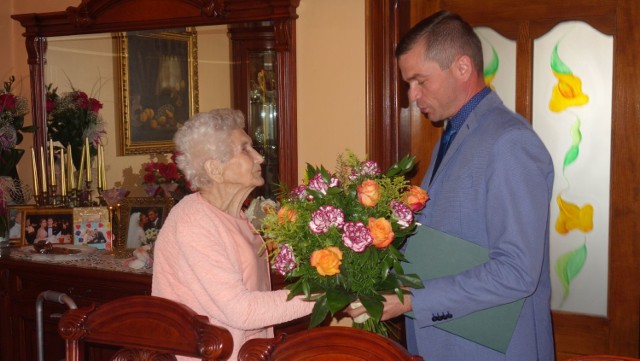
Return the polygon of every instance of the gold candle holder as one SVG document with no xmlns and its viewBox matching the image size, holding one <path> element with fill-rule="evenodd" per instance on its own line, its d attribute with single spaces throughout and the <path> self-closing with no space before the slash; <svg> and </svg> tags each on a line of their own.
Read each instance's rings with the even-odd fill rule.
<svg viewBox="0 0 640 361">
<path fill-rule="evenodd" d="M 92 202 L 92 198 L 91 181 L 86 179 L 85 183 L 85 187 L 86 188 L 81 191 L 79 202 L 80 200 L 80 206 L 87 207 L 93 206 Z"/>
<path fill-rule="evenodd" d="M 57 186 L 55 185 L 49 184 L 48 187 L 48 200 L 47 205 L 53 207 L 54 207 L 58 206 L 57 193 Z"/>
</svg>

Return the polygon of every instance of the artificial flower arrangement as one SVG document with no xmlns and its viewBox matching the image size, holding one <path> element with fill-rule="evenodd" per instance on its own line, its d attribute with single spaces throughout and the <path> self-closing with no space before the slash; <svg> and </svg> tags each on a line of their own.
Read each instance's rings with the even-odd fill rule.
<svg viewBox="0 0 640 361">
<path fill-rule="evenodd" d="M 15 77 L 11 76 L 8 81 L 4 82 L 2 90 L 0 90 L 0 176 L 5 177 L 0 179 L 0 237 L 4 241 L 10 225 L 9 218 L 6 207 L 11 203 L 21 203 L 26 199 L 30 198 L 30 194 L 17 177 L 16 165 L 24 154 L 24 150 L 16 148 L 23 140 L 23 132 L 35 132 L 36 126 L 24 126 L 24 117 L 28 113 L 29 109 L 28 101 L 24 97 L 15 95 L 12 88 L 15 81 Z"/>
<path fill-rule="evenodd" d="M 46 88 L 46 104 L 48 133 L 53 141 L 58 142 L 63 146 L 71 145 L 73 156 L 74 165 L 78 170 L 82 158 L 81 154 L 85 138 L 89 139 L 91 156 L 95 156 L 97 152 L 97 146 L 103 143 L 102 139 L 106 134 L 103 118 L 98 112 L 104 105 L 98 100 L 88 96 L 85 92 L 75 89 L 69 92 L 59 95 L 53 85 L 49 84 Z"/>
<path fill-rule="evenodd" d="M 144 165 L 143 183 L 144 183 L 146 192 L 151 196 L 161 195 L 163 192 L 166 196 L 170 196 L 179 199 L 192 192 L 189 184 L 184 175 L 175 162 L 176 155 L 175 151 L 171 157 L 171 161 L 167 163 L 159 162 L 151 162 Z"/>
<path fill-rule="evenodd" d="M 399 250 L 406 238 L 415 231 L 414 213 L 423 208 L 428 198 L 427 193 L 418 187 L 410 185 L 404 175 L 414 167 L 414 157 L 405 157 L 383 174 L 375 161 L 360 161 L 352 152 L 338 158 L 338 170 L 334 176 L 323 167 L 307 166 L 305 183 L 292 190 L 289 195 L 280 200 L 281 206 L 277 213 L 271 213 L 265 218 L 262 231 L 266 238 L 275 241 L 278 246 L 272 261 L 274 268 L 292 282 L 286 288 L 290 290 L 289 298 L 300 295 L 315 302 L 311 317 L 310 328 L 319 325 L 329 314 L 334 315 L 352 303 L 359 302 L 367 309 L 369 318 L 361 323 L 354 323 L 355 327 L 386 335 L 389 331 L 387 325 L 380 321 L 383 309 L 384 294 L 396 294 L 402 302 L 407 291 L 402 287 L 423 288 L 422 282 L 416 274 L 404 274 L 401 264 L 405 259 Z"/>
<path fill-rule="evenodd" d="M 7 149 L 11 149 L 22 142 L 23 138 L 22 132 L 32 132 L 37 128 L 34 126 L 24 127 L 24 116 L 29 112 L 27 99 L 21 96 L 17 96 L 12 93 L 12 87 L 16 77 L 12 76 L 6 81 L 0 94 L 0 149 L 3 151 Z"/>
</svg>

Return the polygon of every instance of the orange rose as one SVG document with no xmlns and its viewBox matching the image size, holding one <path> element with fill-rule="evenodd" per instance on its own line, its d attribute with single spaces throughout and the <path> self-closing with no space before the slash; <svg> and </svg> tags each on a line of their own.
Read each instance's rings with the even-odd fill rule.
<svg viewBox="0 0 640 361">
<path fill-rule="evenodd" d="M 384 248 L 388 246 L 394 239 L 395 235 L 392 229 L 391 223 L 384 218 L 369 218 L 368 229 L 370 233 L 373 238 L 373 245 L 378 248 Z"/>
<path fill-rule="evenodd" d="M 315 251 L 312 254 L 310 260 L 311 265 L 316 268 L 317 272 L 321 275 L 326 276 L 331 276 L 340 273 L 339 267 L 341 264 L 342 256 L 342 252 L 339 248 L 334 246 L 335 247 L 328 247 L 324 249 Z"/>
<path fill-rule="evenodd" d="M 414 186 L 410 186 L 408 190 L 404 193 L 403 198 L 404 203 L 408 205 L 414 213 L 421 210 L 429 199 L 427 192 L 418 186 Z"/>
<path fill-rule="evenodd" d="M 379 201 L 381 196 L 380 192 L 380 188 L 377 182 L 373 180 L 366 180 L 357 187 L 358 199 L 360 203 L 367 207 L 374 207 Z"/>
<path fill-rule="evenodd" d="M 282 224 L 288 221 L 289 222 L 294 222 L 297 218 L 297 216 L 295 210 L 284 207 L 283 207 L 278 210 L 277 216 L 278 214 L 278 221 L 281 225 Z"/>
</svg>

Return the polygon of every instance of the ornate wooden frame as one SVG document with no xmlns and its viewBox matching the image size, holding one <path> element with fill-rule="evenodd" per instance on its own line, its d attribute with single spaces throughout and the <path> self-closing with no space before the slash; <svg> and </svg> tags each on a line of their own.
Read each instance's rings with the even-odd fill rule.
<svg viewBox="0 0 640 361">
<path fill-rule="evenodd" d="M 117 232 L 117 245 L 113 245 L 119 249 L 126 249 L 128 231 L 130 226 L 129 221 L 133 209 L 140 208 L 148 209 L 153 208 L 162 210 L 162 214 L 160 215 L 161 223 L 164 223 L 169 212 L 174 204 L 174 199 L 170 197 L 125 197 L 120 203 L 119 228 L 113 232 Z"/>
<path fill-rule="evenodd" d="M 186 53 L 186 58 L 180 59 L 186 67 L 186 85 L 183 90 L 186 94 L 188 113 L 187 118 L 174 117 L 160 113 L 161 108 L 150 107 L 149 103 L 140 103 L 141 109 L 132 109 L 135 102 L 131 97 L 133 89 L 142 88 L 140 93 L 150 93 L 149 82 L 141 81 L 141 85 L 132 79 L 131 75 L 139 72 L 134 68 L 136 63 L 131 58 L 138 56 L 143 60 L 148 59 L 130 47 L 131 37 L 136 35 L 129 32 L 118 33 L 116 37 L 118 58 L 118 74 L 120 78 L 121 120 L 118 124 L 119 154 L 124 155 L 159 153 L 169 153 L 175 148 L 172 139 L 178 123 L 182 123 L 199 110 L 198 102 L 197 41 L 195 28 L 187 28 L 177 32 L 161 30 L 143 34 L 138 41 L 151 42 L 166 42 L 178 47 Z M 149 140 L 138 139 L 143 135 L 152 133 L 157 130 L 162 137 Z M 177 123 L 172 127 L 163 127 L 161 116 L 170 125 L 172 118 Z M 146 119 L 146 109 L 151 109 L 156 114 Z M 153 125 L 149 124 L 154 119 L 157 123 Z M 134 114 L 139 110 L 141 114 Z M 140 119 L 144 116 L 144 122 Z"/>
<path fill-rule="evenodd" d="M 39 129 L 34 136 L 34 144 L 36 148 L 46 145 L 47 133 L 46 128 L 45 85 L 44 72 L 46 59 L 47 37 L 82 34 L 160 29 L 166 28 L 229 24 L 234 26 L 247 27 L 258 24 L 260 28 L 268 27 L 273 34 L 278 67 L 278 96 L 279 122 L 278 155 L 280 162 L 280 178 L 283 183 L 291 186 L 295 185 L 297 178 L 296 84 L 295 28 L 296 10 L 301 0 L 164 0 L 160 7 L 156 0 L 82 0 L 79 6 L 69 7 L 64 11 L 47 13 L 11 15 L 25 28 L 24 34 L 30 71 L 33 122 Z"/>
</svg>

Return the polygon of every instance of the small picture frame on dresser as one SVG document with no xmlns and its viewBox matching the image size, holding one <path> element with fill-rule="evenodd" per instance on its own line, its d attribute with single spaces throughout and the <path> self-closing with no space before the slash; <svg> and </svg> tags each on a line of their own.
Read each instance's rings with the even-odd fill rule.
<svg viewBox="0 0 640 361">
<path fill-rule="evenodd" d="M 24 210 L 33 207 L 29 205 L 9 205 L 7 208 L 8 222 L 7 226 L 8 228 L 10 245 L 15 246 L 21 246 L 25 244 L 24 235 L 24 230 L 25 226 L 24 219 Z"/>
<path fill-rule="evenodd" d="M 73 244 L 73 208 L 40 208 L 34 206 L 22 208 L 23 217 L 22 236 L 24 246 L 29 245 L 39 241 L 48 241 L 53 244 Z"/>
<path fill-rule="evenodd" d="M 174 204 L 174 199 L 170 197 L 126 197 L 121 201 L 120 210 L 120 224 L 118 233 L 119 245 L 127 249 L 135 249 L 141 246 L 154 243 L 161 228 L 170 210 Z"/>
<path fill-rule="evenodd" d="M 112 250 L 112 228 L 109 219 L 109 210 L 105 207 L 77 207 L 73 209 L 74 220 L 73 227 L 74 244 L 90 246 L 99 249 L 103 249 Z"/>
</svg>

